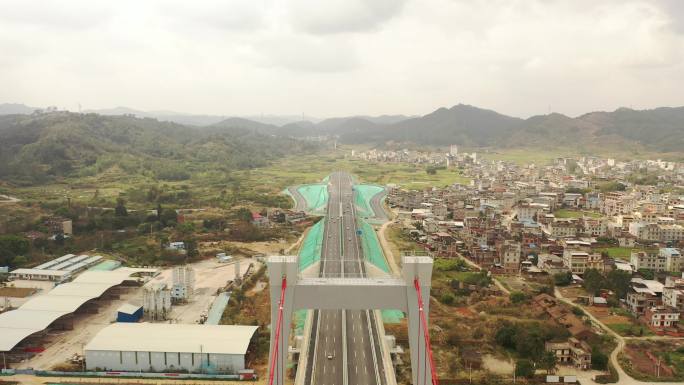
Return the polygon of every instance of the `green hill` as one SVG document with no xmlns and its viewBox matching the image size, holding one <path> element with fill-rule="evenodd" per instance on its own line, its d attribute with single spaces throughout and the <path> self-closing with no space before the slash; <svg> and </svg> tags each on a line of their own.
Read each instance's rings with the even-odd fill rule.
<svg viewBox="0 0 684 385">
<path fill-rule="evenodd" d="M 129 116 L 105 116 L 94 114 L 78 114 L 66 112 L 56 112 L 44 114 L 0 116 L 0 179 L 23 184 L 41 183 L 57 177 L 92 174 L 114 164 L 129 172 L 151 173 L 159 180 L 180 180 L 190 178 L 190 173 L 206 168 L 225 170 L 246 169 L 266 165 L 271 161 L 287 154 L 313 151 L 316 145 L 295 139 L 276 136 L 226 124 L 209 128 L 190 127 L 148 118 L 142 119 Z"/>
</svg>

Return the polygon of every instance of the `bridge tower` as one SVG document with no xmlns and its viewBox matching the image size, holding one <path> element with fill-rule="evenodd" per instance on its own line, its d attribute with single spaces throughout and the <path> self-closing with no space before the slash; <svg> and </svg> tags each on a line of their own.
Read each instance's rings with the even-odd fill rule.
<svg viewBox="0 0 684 385">
<path fill-rule="evenodd" d="M 331 310 L 397 309 L 407 313 L 408 323 L 409 346 L 411 353 L 412 381 L 413 385 L 438 385 L 430 345 L 428 325 L 429 301 L 433 259 L 427 256 L 403 256 L 401 277 L 383 278 L 303 278 L 298 275 L 298 256 L 271 256 L 267 260 L 270 284 L 271 306 L 271 328 L 268 385 L 285 383 L 288 345 L 292 317 L 295 310 L 304 309 Z"/>
</svg>

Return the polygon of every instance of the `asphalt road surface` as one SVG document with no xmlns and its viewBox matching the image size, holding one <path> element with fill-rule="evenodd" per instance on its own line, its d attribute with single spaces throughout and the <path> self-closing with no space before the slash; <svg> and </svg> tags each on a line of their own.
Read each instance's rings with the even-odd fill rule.
<svg viewBox="0 0 684 385">
<path fill-rule="evenodd" d="M 299 192 L 297 187 L 289 187 L 288 190 L 295 202 L 295 206 L 292 210 L 299 211 L 307 211 L 308 207 L 307 202 L 303 195 Z"/>
<path fill-rule="evenodd" d="M 344 385 L 345 369 L 349 385 L 384 385 L 386 381 L 375 320 L 369 310 L 321 310 L 314 313 L 310 353 L 305 381 L 305 385 Z M 320 275 L 324 277 L 365 277 L 365 272 L 358 236 L 353 201 L 352 180 L 350 174 L 337 172 L 331 175 L 328 188 L 329 196 L 324 232 L 323 251 L 321 259 Z M 343 356 L 344 334 L 346 338 L 346 365 Z"/>
</svg>

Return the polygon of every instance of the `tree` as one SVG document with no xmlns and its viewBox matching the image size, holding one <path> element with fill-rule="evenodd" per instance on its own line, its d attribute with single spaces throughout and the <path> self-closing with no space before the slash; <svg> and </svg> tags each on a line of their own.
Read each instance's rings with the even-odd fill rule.
<svg viewBox="0 0 684 385">
<path fill-rule="evenodd" d="M 444 293 L 440 298 L 440 302 L 441 302 L 447 305 L 452 305 L 455 299 L 455 298 L 452 294 L 448 293 Z"/>
<path fill-rule="evenodd" d="M 556 367 L 557 363 L 557 358 L 556 356 L 553 352 L 547 351 L 545 352 L 544 352 L 541 358 L 538 363 L 540 368 L 545 369 L 547 373 L 548 374 L 554 371 Z"/>
<path fill-rule="evenodd" d="M 601 289 L 606 288 L 606 284 L 605 279 L 599 271 L 595 269 L 589 269 L 585 271 L 583 279 L 584 279 L 583 286 L 590 294 L 595 295 L 599 293 Z"/>
<path fill-rule="evenodd" d="M 250 210 L 246 208 L 242 207 L 243 208 L 238 209 L 236 215 L 238 219 L 239 220 L 245 222 L 251 222 L 252 218 L 252 214 Z"/>
<path fill-rule="evenodd" d="M 177 222 L 177 214 L 175 210 L 171 209 L 161 209 L 161 206 L 159 206 L 158 211 L 160 219 L 160 223 L 161 223 L 163 227 L 165 227 L 169 225 L 174 224 Z"/>
<path fill-rule="evenodd" d="M 117 203 L 115 209 L 115 215 L 120 217 L 124 217 L 128 215 L 127 209 L 126 208 L 124 199 L 119 197 L 118 199 L 117 197 Z"/>
<path fill-rule="evenodd" d="M 597 349 L 592 349 L 592 353 L 591 360 L 592 369 L 597 370 L 607 370 L 608 362 L 608 356 L 602 352 Z"/>
<path fill-rule="evenodd" d="M 521 359 L 516 361 L 515 372 L 516 376 L 521 377 L 532 378 L 534 375 L 535 369 L 531 360 L 525 359 Z"/>
<path fill-rule="evenodd" d="M 566 286 L 572 283 L 572 275 L 569 271 L 564 273 L 557 273 L 553 275 L 555 285 L 560 286 Z"/>
<path fill-rule="evenodd" d="M 608 282 L 609 288 L 616 294 L 618 298 L 625 298 L 630 286 L 631 278 L 631 274 L 628 272 L 620 270 L 614 270 L 609 272 L 606 278 Z"/>
<path fill-rule="evenodd" d="M 518 329 L 514 326 L 509 324 L 503 324 L 497 331 L 495 335 L 495 339 L 496 343 L 508 349 L 515 349 L 515 343 L 514 338 Z"/>
<path fill-rule="evenodd" d="M 525 293 L 521 292 L 512 292 L 510 296 L 511 302 L 515 304 L 518 304 L 527 300 L 527 296 Z"/>
<path fill-rule="evenodd" d="M 12 265 L 16 267 L 19 267 L 25 265 L 28 261 L 28 260 L 25 256 L 21 255 L 16 255 L 12 260 Z"/>
</svg>

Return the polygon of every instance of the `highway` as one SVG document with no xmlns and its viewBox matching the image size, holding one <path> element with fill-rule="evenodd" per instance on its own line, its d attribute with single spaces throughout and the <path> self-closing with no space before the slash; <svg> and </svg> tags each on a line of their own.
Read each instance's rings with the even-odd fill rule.
<svg viewBox="0 0 684 385">
<path fill-rule="evenodd" d="M 375 320 L 370 310 L 322 310 L 314 312 L 311 343 L 308 350 L 313 353 L 308 357 L 306 377 L 304 383 L 308 385 L 386 385 L 386 380 Z M 358 239 L 351 176 L 346 173 L 336 172 L 331 175 L 328 188 L 329 197 L 324 229 L 324 237 L 320 269 L 320 275 L 324 277 L 365 277 L 365 272 L 360 244 Z"/>
</svg>

